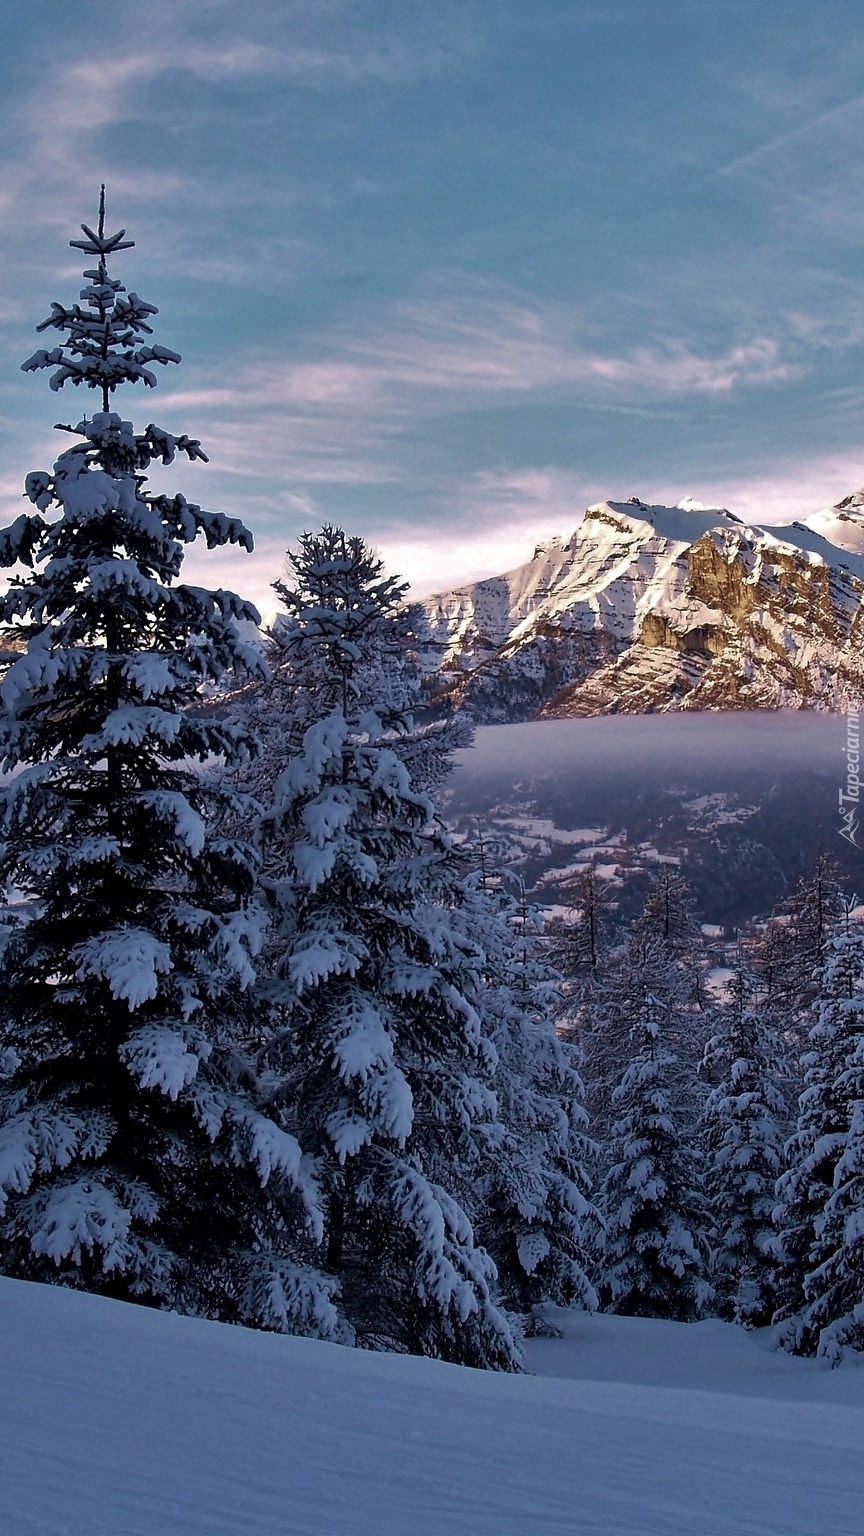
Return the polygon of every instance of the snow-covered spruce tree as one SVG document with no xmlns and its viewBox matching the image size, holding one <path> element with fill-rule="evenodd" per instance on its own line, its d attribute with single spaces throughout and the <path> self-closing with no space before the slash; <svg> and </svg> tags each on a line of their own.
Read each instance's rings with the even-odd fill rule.
<svg viewBox="0 0 864 1536">
<path fill-rule="evenodd" d="M 860 1097 L 864 1087 L 864 932 L 849 920 L 844 932 L 828 940 L 818 981 L 817 1020 L 810 1034 L 796 1130 L 784 1149 L 785 1170 L 777 1185 L 779 1204 L 776 1216 L 780 1226 L 784 1258 L 779 1318 L 783 1320 L 781 1343 L 797 1353 L 813 1353 L 819 1347 L 836 1358 L 844 1346 L 861 1338 L 856 1311 L 864 1297 L 861 1287 L 861 1233 L 863 1229 L 860 1176 L 857 1169 L 860 1134 Z"/>
<path fill-rule="evenodd" d="M 806 1279 L 805 1288 L 808 1302 L 798 1335 L 799 1346 L 816 1341 L 816 1353 L 837 1365 L 849 1349 L 864 1351 L 864 1044 L 863 1028 L 853 1055 L 837 1086 L 850 1103 L 850 1124 L 835 1171 L 835 1188 L 817 1224 L 818 1251 L 826 1257 Z"/>
<path fill-rule="evenodd" d="M 649 883 L 642 909 L 620 943 L 605 956 L 602 981 L 584 997 L 581 1039 L 587 1105 L 595 1135 L 602 1144 L 607 1143 L 612 1121 L 616 1116 L 611 1097 L 632 1055 L 631 1026 L 647 996 L 653 997 L 663 1009 L 666 1033 L 665 1043 L 680 1059 L 679 1081 L 688 1083 L 688 1098 L 678 1111 L 691 1116 L 697 1113 L 696 1073 L 704 1050 L 707 1016 L 705 978 L 707 963 L 704 942 L 694 913 L 689 888 L 676 866 L 664 865 Z"/>
<path fill-rule="evenodd" d="M 37 508 L 0 534 L 0 563 L 19 567 L 0 603 L 6 636 L 27 649 L 7 668 L 0 692 L 1 767 L 7 775 L 0 874 L 33 903 L 33 916 L 13 932 L 0 961 L 0 1057 L 10 1064 L 0 1086 L 0 1268 L 9 1275 L 53 1281 L 206 1316 L 327 1333 L 336 1327 L 328 1286 L 295 1257 L 294 1238 L 311 1248 L 321 1225 L 313 1183 L 297 1142 L 256 1109 L 240 1044 L 259 929 L 252 850 L 211 834 L 207 823 L 217 791 L 190 763 L 239 759 L 248 749 L 242 730 L 200 712 L 200 690 L 232 673 L 248 676 L 260 664 L 239 638 L 236 621 L 258 618 L 235 594 L 178 584 L 184 546 L 201 534 L 209 547 L 233 543 L 250 550 L 252 538 L 240 522 L 145 488 L 150 463 L 205 458 L 197 442 L 150 425 L 139 433 L 109 407 L 121 383 L 156 383 L 150 364 L 180 361 L 176 354 L 145 342 L 155 310 L 108 273 L 108 259 L 133 243 L 105 232 L 103 190 L 98 227 L 71 244 L 92 259 L 79 305 L 54 305 L 46 323 L 64 338 L 53 350 L 36 352 L 24 369 L 51 368 L 53 390 L 71 382 L 98 391 L 103 409 L 68 431 L 76 439 L 48 472 L 28 475 L 25 492 Z"/>
<path fill-rule="evenodd" d="M 589 1035 L 596 1001 L 603 991 L 610 946 L 609 898 L 606 885 L 597 874 L 593 864 L 587 864 L 574 882 L 569 919 L 554 919 L 548 926 L 551 959 L 561 978 L 561 1001 L 558 1026 L 574 1040 L 581 1041 Z"/>
<path fill-rule="evenodd" d="M 554 949 L 556 965 L 567 978 L 575 980 L 587 976 L 595 977 L 600 973 L 609 941 L 608 904 L 604 883 L 597 874 L 594 865 L 589 863 L 579 873 L 573 885 L 571 919 L 566 925 L 555 927 L 553 931 L 555 939 Z"/>
<path fill-rule="evenodd" d="M 665 956 L 661 974 L 657 979 L 657 989 L 663 995 L 672 993 L 688 1010 L 700 1010 L 705 1004 L 705 979 L 708 963 L 703 935 L 696 916 L 692 892 L 679 867 L 672 863 L 664 863 L 650 881 L 641 912 L 634 925 L 633 934 L 638 949 L 640 941 L 657 942 Z"/>
<path fill-rule="evenodd" d="M 422 683 L 418 654 L 425 618 L 420 607 L 401 600 L 408 587 L 384 576 L 370 587 L 366 600 L 372 607 L 354 614 L 350 642 L 351 683 L 348 688 L 341 671 L 332 668 L 330 652 L 322 637 L 306 634 L 309 618 L 295 585 L 289 556 L 289 580 L 279 579 L 272 584 L 286 611 L 277 614 L 265 635 L 266 674 L 237 691 L 231 701 L 231 716 L 254 735 L 259 746 L 254 758 L 245 763 L 239 776 L 246 791 L 266 797 L 289 757 L 301 751 L 305 730 L 328 710 L 374 700 L 377 718 L 394 724 L 393 740 L 415 786 L 434 792 L 450 774 L 453 752 L 472 743 L 474 727 L 465 715 L 446 715 L 420 728 L 403 729 L 398 722 L 416 706 Z M 382 626 L 376 607 L 379 586 L 388 621 Z M 393 591 L 398 585 L 400 597 L 394 602 Z M 269 856 L 275 856 L 275 845 L 268 845 Z"/>
<path fill-rule="evenodd" d="M 682 1082 L 682 1063 L 666 1043 L 671 1033 L 668 1007 L 648 991 L 639 1000 L 631 1032 L 633 1057 L 612 1097 L 616 1117 L 611 1129 L 608 1170 L 597 1198 L 607 1226 L 607 1244 L 600 1290 L 601 1305 L 610 1312 L 688 1321 L 702 1315 L 712 1295 L 708 1272 L 707 1219 L 699 1155 L 693 1141 L 690 1115 L 682 1121 L 682 1108 L 689 1096 L 687 1084 Z"/>
<path fill-rule="evenodd" d="M 800 879 L 792 896 L 779 907 L 767 924 L 755 954 L 755 967 L 759 975 L 765 1002 L 775 1021 L 775 1025 L 787 1040 L 793 1062 L 805 1047 L 812 1020 L 811 1010 L 818 993 L 818 976 L 828 941 L 843 926 L 845 903 L 836 863 L 826 854 L 820 854 L 809 877 Z"/>
<path fill-rule="evenodd" d="M 401 657 L 408 642 L 412 615 L 402 602 L 404 590 L 360 539 L 328 526 L 318 534 L 304 534 L 290 560 L 291 578 L 277 587 L 286 610 L 279 627 L 282 729 L 287 748 L 262 824 L 263 880 L 275 919 L 267 955 L 271 975 L 260 996 L 269 1023 L 260 1050 L 263 1086 L 273 1113 L 316 1159 L 325 1201 L 326 1270 L 340 1284 L 340 1313 L 360 1345 L 409 1351 L 476 1365 L 514 1369 L 519 1359 L 507 1323 L 492 1301 L 495 1266 L 476 1241 L 459 1197 L 477 1163 L 477 1143 L 495 1117 L 495 1051 L 478 1017 L 483 957 L 446 908 L 459 865 L 425 785 L 437 777 L 448 745 L 446 728 L 414 724 Z"/>
<path fill-rule="evenodd" d="M 714 1254 L 715 1310 L 727 1320 L 752 1328 L 769 1324 L 775 1309 L 779 1243 L 773 1219 L 776 1183 L 781 1166 L 786 1110 L 777 1082 L 778 1044 L 755 996 L 755 981 L 740 956 L 730 979 L 728 1003 L 715 1012 L 715 1027 L 706 1048 L 702 1068 L 715 1084 L 702 1111 L 702 1132 Z"/>
<path fill-rule="evenodd" d="M 499 1110 L 467 1196 L 478 1235 L 497 1265 L 501 1295 L 510 1311 L 535 1314 L 527 1330 L 543 1327 L 535 1312 L 544 1303 L 596 1307 L 596 1295 L 589 1277 L 603 1222 L 589 1197 L 589 1167 L 596 1151 L 589 1136 L 574 1042 L 559 1038 L 554 1021 L 560 1002 L 560 977 L 545 958 L 538 914 L 528 905 L 523 887 L 513 892 L 483 859 L 463 882 L 458 916 L 485 956 L 482 1016 L 499 1057 L 494 1082 Z"/>
</svg>

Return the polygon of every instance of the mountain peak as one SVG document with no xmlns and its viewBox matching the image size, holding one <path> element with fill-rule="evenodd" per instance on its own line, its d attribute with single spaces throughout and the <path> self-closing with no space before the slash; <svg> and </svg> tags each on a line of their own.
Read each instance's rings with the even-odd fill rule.
<svg viewBox="0 0 864 1536">
<path fill-rule="evenodd" d="M 805 525 L 843 550 L 858 555 L 864 555 L 864 489 L 860 489 L 849 494 L 834 506 L 811 514 L 805 520 Z"/>
<path fill-rule="evenodd" d="M 531 560 L 512 570 L 425 601 L 430 637 L 428 671 L 438 673 L 432 689 L 471 709 L 482 720 L 681 709 L 790 708 L 840 709 L 864 692 L 864 490 L 804 522 L 780 527 L 747 526 L 725 508 L 705 508 L 688 496 L 677 508 L 648 504 L 639 498 L 593 503 L 569 540 L 556 537 L 537 545 Z"/>
</svg>

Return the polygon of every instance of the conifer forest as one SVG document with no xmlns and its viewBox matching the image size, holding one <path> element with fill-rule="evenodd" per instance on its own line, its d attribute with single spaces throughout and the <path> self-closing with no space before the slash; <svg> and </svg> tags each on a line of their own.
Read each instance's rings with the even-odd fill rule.
<svg viewBox="0 0 864 1536">
<path fill-rule="evenodd" d="M 157 310 L 120 279 L 134 242 L 107 229 L 104 188 L 97 221 L 70 243 L 85 263 L 79 299 L 51 304 L 40 348 L 22 364 L 73 410 L 61 424 L 54 468 L 25 473 L 26 510 L 0 534 L 2 649 L 2 954 L 0 966 L 0 1274 L 260 1330 L 519 1373 L 526 1340 L 555 1331 L 551 1307 L 691 1323 L 708 1318 L 775 1331 L 779 1349 L 835 1364 L 864 1347 L 864 927 L 856 897 L 824 853 L 779 909 L 739 932 L 720 988 L 683 865 L 659 862 L 635 919 L 617 923 L 604 882 L 587 867 L 567 918 L 544 916 L 480 823 L 467 839 L 449 830 L 440 801 L 455 752 L 469 748 L 474 724 L 462 707 L 431 708 L 423 670 L 426 616 L 364 538 L 327 523 L 302 533 L 273 577 L 277 618 L 264 628 L 244 597 L 183 582 L 185 549 L 234 547 L 239 577 L 254 534 L 240 521 L 149 485 L 148 471 L 208 458 L 186 431 L 129 420 L 179 355 L 154 339 Z"/>
</svg>

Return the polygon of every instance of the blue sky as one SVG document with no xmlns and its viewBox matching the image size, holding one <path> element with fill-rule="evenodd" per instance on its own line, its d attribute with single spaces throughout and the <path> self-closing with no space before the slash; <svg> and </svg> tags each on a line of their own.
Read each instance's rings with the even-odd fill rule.
<svg viewBox="0 0 864 1536">
<path fill-rule="evenodd" d="M 81 416 L 81 396 L 50 396 L 43 376 L 18 372 L 51 301 L 75 296 L 81 268 L 66 243 L 95 212 L 99 180 L 108 181 L 109 224 L 125 225 L 138 246 L 116 263 L 120 276 L 160 308 L 157 338 L 185 355 L 151 398 L 117 397 L 125 415 L 202 437 L 211 466 L 171 471 L 170 484 L 210 507 L 245 515 L 259 542 L 253 558 L 213 557 L 190 564 L 268 604 L 268 587 L 297 531 L 329 517 L 365 534 L 422 592 L 519 562 L 539 538 L 570 530 L 588 502 L 607 496 L 677 501 L 686 494 L 757 520 L 784 520 L 829 504 L 864 482 L 864 11 L 859 0 L 745 0 L 238 0 L 34 1 L 5 8 L 0 27 L 0 496 L 13 517 L 26 471 L 49 465 L 59 442 L 51 423 Z"/>
</svg>

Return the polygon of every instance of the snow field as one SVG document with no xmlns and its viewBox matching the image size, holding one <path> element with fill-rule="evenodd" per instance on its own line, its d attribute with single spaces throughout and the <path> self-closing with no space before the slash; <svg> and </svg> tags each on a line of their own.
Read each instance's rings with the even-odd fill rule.
<svg viewBox="0 0 864 1536">
<path fill-rule="evenodd" d="M 547 1375 L 518 1377 L 260 1333 L 147 1310 L 57 1288 L 4 1280 L 0 1284 L 3 1391 L 0 1397 L 0 1533 L 4 1536 L 854 1536 L 859 1536 L 864 1495 L 864 1371 L 848 1365 L 836 1371 L 768 1353 L 762 1340 L 720 1323 L 681 1325 L 569 1314 L 566 1339 L 530 1341 L 529 1364 Z"/>
</svg>

